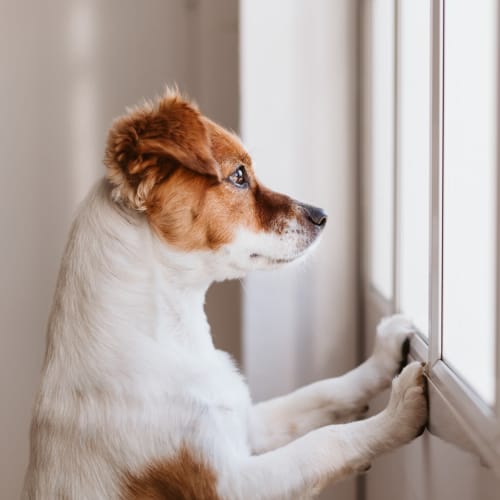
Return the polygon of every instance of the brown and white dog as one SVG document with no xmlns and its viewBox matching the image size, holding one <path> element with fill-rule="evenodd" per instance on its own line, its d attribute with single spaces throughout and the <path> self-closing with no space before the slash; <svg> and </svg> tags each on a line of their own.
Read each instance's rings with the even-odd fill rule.
<svg viewBox="0 0 500 500">
<path fill-rule="evenodd" d="M 325 228 L 326 213 L 267 189 L 256 180 L 250 158 L 237 137 L 201 115 L 195 106 L 172 91 L 158 101 L 132 110 L 112 125 L 106 151 L 107 178 L 100 181 L 85 200 L 73 225 L 63 260 L 48 329 L 47 352 L 31 430 L 31 456 L 23 498 L 40 500 L 171 499 L 282 499 L 311 497 L 327 483 L 366 469 L 376 455 L 401 445 L 416 437 L 426 421 L 423 366 L 413 362 L 392 383 L 391 399 L 385 411 L 365 420 L 338 424 L 358 417 L 370 398 L 389 385 L 398 371 L 413 327 L 403 316 L 389 318 L 380 323 L 374 353 L 365 363 L 340 378 L 321 381 L 283 397 L 253 406 L 245 383 L 228 356 L 214 348 L 203 308 L 205 292 L 212 281 L 243 277 L 250 270 L 275 268 L 304 256 Z"/>
</svg>

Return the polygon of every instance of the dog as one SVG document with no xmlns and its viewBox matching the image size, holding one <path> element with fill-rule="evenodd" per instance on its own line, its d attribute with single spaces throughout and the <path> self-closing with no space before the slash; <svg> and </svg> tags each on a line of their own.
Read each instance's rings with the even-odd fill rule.
<svg viewBox="0 0 500 500">
<path fill-rule="evenodd" d="M 112 123 L 105 153 L 106 174 L 84 201 L 72 226 L 62 262 L 49 322 L 46 354 L 31 429 L 31 454 L 22 497 L 29 500 L 236 499 L 253 500 L 311 498 L 327 484 L 366 470 L 377 455 L 409 442 L 422 431 L 427 419 L 424 366 L 412 362 L 393 380 L 404 364 L 413 327 L 405 317 L 396 315 L 379 323 L 373 355 L 359 367 L 341 377 L 319 381 L 290 394 L 253 405 L 246 384 L 228 355 L 214 348 L 203 307 L 205 293 L 212 282 L 242 277 L 251 270 L 278 268 L 304 257 L 320 238 L 328 219 L 324 211 L 269 190 L 256 179 L 250 157 L 237 137 L 201 114 L 196 105 L 172 89 L 158 99 L 134 108 Z M 380 414 L 359 420 L 371 398 L 393 383 L 389 404 Z"/>
</svg>

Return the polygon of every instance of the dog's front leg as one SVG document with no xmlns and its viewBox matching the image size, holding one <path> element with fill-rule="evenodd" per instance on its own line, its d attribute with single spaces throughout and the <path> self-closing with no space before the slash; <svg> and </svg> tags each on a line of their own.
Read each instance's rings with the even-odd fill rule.
<svg viewBox="0 0 500 500">
<path fill-rule="evenodd" d="M 314 429 L 333 423 L 347 422 L 363 416 L 368 408 L 367 404 L 372 397 L 389 386 L 392 379 L 406 363 L 410 337 L 413 331 L 412 325 L 404 316 L 396 315 L 385 319 L 378 326 L 374 351 L 371 357 L 355 369 L 340 377 L 323 380 L 300 389 L 288 395 L 257 404 L 252 408 L 250 418 L 250 433 L 252 448 L 255 453 L 261 453 L 282 446 Z"/>
<path fill-rule="evenodd" d="M 227 480 L 223 482 L 221 490 L 224 498 L 239 498 L 261 500 L 270 500 L 300 498 L 306 498 L 318 492 L 329 482 L 340 480 L 352 473 L 366 470 L 375 456 L 408 442 L 417 436 L 427 421 L 427 406 L 425 392 L 424 368 L 420 363 L 415 362 L 406 367 L 400 376 L 394 379 L 390 402 L 386 409 L 373 417 L 352 423 L 326 426 L 310 433 L 283 447 L 263 454 L 250 457 L 239 469 L 232 482 Z"/>
</svg>

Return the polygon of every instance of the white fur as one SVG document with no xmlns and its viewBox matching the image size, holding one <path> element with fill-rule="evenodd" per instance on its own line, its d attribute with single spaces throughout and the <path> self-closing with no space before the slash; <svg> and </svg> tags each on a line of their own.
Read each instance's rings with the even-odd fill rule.
<svg viewBox="0 0 500 500">
<path fill-rule="evenodd" d="M 363 421 L 335 425 L 331 422 L 348 420 L 362 414 L 367 401 L 390 383 L 400 361 L 401 344 L 411 332 L 411 325 L 400 316 L 381 325 L 373 356 L 355 370 L 339 378 L 319 382 L 287 396 L 252 406 L 246 385 L 228 356 L 214 348 L 203 308 L 205 292 L 212 281 L 241 276 L 251 269 L 277 267 L 278 260 L 299 258 L 311 242 L 292 230 L 283 237 L 241 231 L 233 243 L 215 252 L 180 252 L 168 247 L 152 233 L 144 215 L 123 209 L 111 200 L 109 184 L 102 180 L 84 203 L 73 226 L 63 260 L 49 324 L 46 357 L 32 425 L 30 462 L 22 498 L 33 500 L 75 499 L 82 500 L 118 499 L 125 472 L 140 473 L 150 462 L 172 457 L 183 443 L 199 454 L 217 472 L 219 497 L 226 499 L 273 499 L 304 498 L 319 489 L 326 481 L 340 479 L 352 471 L 363 469 L 375 455 L 411 440 L 425 422 L 426 406 L 421 381 L 423 367 L 412 363 L 394 383 L 391 401 L 385 412 Z"/>
</svg>

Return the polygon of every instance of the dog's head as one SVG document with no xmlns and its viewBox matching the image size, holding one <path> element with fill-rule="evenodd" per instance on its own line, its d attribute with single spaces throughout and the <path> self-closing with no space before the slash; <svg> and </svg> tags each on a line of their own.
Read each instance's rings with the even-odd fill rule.
<svg viewBox="0 0 500 500">
<path fill-rule="evenodd" d="M 259 183 L 254 173 L 251 159 L 237 137 L 200 114 L 195 106 L 175 92 L 168 93 L 156 103 L 147 103 L 115 121 L 110 131 L 105 158 L 109 179 L 114 186 L 113 194 L 116 201 L 136 210 L 143 211 L 156 234 L 170 247 L 179 251 L 203 255 L 204 261 L 211 256 L 226 269 L 216 279 L 241 276 L 250 270 L 276 267 L 301 257 L 318 237 L 324 228 L 327 217 L 323 210 L 296 201 L 285 195 L 271 191 Z"/>
</svg>

